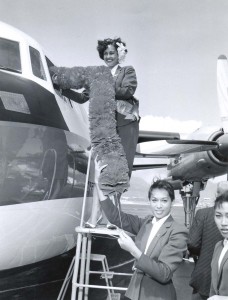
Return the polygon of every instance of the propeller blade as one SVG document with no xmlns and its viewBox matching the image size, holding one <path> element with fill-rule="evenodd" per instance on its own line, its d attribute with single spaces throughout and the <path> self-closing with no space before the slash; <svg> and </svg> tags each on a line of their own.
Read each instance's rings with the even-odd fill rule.
<svg viewBox="0 0 228 300">
<path fill-rule="evenodd" d="M 167 164 L 138 164 L 133 166 L 133 171 L 148 169 L 162 168 L 166 168 L 167 166 Z"/>
<path fill-rule="evenodd" d="M 218 58 L 217 63 L 217 90 L 220 113 L 221 120 L 224 132 L 228 134 L 228 67 L 227 60 L 226 56 L 222 55 L 221 54 Z"/>
<path fill-rule="evenodd" d="M 218 143 L 214 141 L 197 140 L 167 140 L 166 142 L 170 144 L 181 145 L 179 144 L 194 145 L 205 146 L 210 148 L 210 147 L 212 148 L 208 150 L 213 150 L 217 148 L 218 147 Z"/>
<path fill-rule="evenodd" d="M 139 134 L 138 143 L 153 141 L 164 140 L 176 139 L 180 139 L 180 134 L 175 132 L 168 132 L 150 131 L 144 131 L 140 130 Z"/>
<path fill-rule="evenodd" d="M 159 151 L 159 153 L 142 153 L 136 152 L 136 157 L 141 157 L 154 158 L 158 157 L 162 158 L 167 157 L 176 157 L 181 155 L 182 154 L 192 153 L 206 151 L 218 149 L 219 146 L 217 142 L 210 141 L 186 140 L 169 140 L 165 141 L 170 144 L 175 144 L 176 146 L 172 147 Z"/>
<path fill-rule="evenodd" d="M 168 153 L 162 154 L 160 153 L 162 152 L 156 153 L 146 153 L 136 152 L 135 155 L 136 158 L 163 158 L 172 157 L 172 154 L 170 157 Z"/>
</svg>

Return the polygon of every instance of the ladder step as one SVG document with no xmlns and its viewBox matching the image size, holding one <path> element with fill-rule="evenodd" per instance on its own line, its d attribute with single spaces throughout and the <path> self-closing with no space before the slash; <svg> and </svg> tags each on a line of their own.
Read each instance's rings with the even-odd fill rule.
<svg viewBox="0 0 228 300">
<path fill-rule="evenodd" d="M 102 279 L 106 279 L 105 278 L 112 280 L 110 279 L 113 279 L 113 274 L 109 274 L 105 273 L 107 274 L 101 274 L 100 278 Z"/>
<path fill-rule="evenodd" d="M 83 233 L 88 234 L 88 233 L 92 234 L 109 235 L 119 237 L 120 233 L 120 230 L 118 229 L 109 229 L 104 226 L 101 226 L 93 228 L 88 228 L 79 226 L 75 228 L 75 229 L 77 233 Z"/>
<path fill-rule="evenodd" d="M 101 254 L 95 254 L 91 253 L 90 258 L 90 260 L 97 261 L 101 261 L 101 262 L 106 260 L 106 256 Z"/>
<path fill-rule="evenodd" d="M 111 293 L 111 300 L 120 300 L 121 294 L 119 293 Z M 110 300 L 110 299 L 109 295 L 106 300 Z"/>
</svg>

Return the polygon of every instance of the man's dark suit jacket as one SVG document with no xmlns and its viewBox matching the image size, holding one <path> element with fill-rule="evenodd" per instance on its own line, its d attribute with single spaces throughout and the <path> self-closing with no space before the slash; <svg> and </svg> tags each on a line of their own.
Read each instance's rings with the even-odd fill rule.
<svg viewBox="0 0 228 300">
<path fill-rule="evenodd" d="M 152 227 L 152 217 L 150 217 L 143 219 L 137 216 L 121 212 L 120 211 L 123 229 L 136 235 L 135 242 L 137 246 L 143 253 L 139 259 L 135 263 L 135 270 L 126 294 L 129 299 L 136 300 L 176 300 L 176 293 L 172 281 L 172 275 L 182 261 L 183 257 L 183 252 L 186 251 L 187 245 L 187 237 L 188 231 L 184 225 L 178 224 L 170 215 L 161 227 L 152 241 L 145 255 L 144 252 Z M 113 205 L 111 201 L 109 199 L 100 202 L 103 210 L 104 210 L 106 216 L 110 222 L 120 227 L 120 222 L 118 209 Z"/>
<path fill-rule="evenodd" d="M 213 256 L 211 265 L 212 271 L 212 278 L 211 283 L 210 296 L 217 295 L 224 296 L 228 296 L 228 283 L 227 285 L 228 277 L 228 250 L 225 254 L 221 262 L 221 264 L 219 270 L 218 269 L 218 261 L 223 248 L 223 241 L 221 241 L 216 244 Z"/>
<path fill-rule="evenodd" d="M 210 292 L 211 276 L 211 262 L 214 249 L 216 243 L 222 239 L 222 237 L 214 221 L 214 207 L 204 208 L 197 211 L 192 225 L 189 232 L 188 249 L 190 254 L 199 256 L 191 276 L 190 284 L 194 289 L 195 291 L 204 296 L 208 297 Z"/>
</svg>

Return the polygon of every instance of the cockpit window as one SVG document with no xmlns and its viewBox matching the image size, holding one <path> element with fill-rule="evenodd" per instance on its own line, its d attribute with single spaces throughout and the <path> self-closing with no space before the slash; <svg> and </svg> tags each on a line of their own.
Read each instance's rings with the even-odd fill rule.
<svg viewBox="0 0 228 300">
<path fill-rule="evenodd" d="M 0 69 L 4 69 L 9 71 L 20 72 L 21 74 L 21 61 L 20 56 L 19 43 L 14 41 L 2 38 L 0 38 Z"/>
<path fill-rule="evenodd" d="M 30 46 L 29 48 L 30 52 L 32 68 L 33 74 L 37 77 L 41 79 L 46 80 L 46 77 L 44 69 L 41 58 L 40 54 L 38 50 Z"/>
</svg>

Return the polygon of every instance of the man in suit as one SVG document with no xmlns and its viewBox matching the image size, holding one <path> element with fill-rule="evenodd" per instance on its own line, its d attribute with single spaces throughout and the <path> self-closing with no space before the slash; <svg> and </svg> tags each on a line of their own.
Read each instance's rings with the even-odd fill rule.
<svg viewBox="0 0 228 300">
<path fill-rule="evenodd" d="M 228 300 L 228 287 L 227 283 L 228 273 L 228 191 L 216 198 L 215 203 L 214 209 L 215 211 L 214 216 L 215 222 L 224 240 L 218 242 L 215 247 L 211 264 L 211 270 L 212 268 L 211 276 L 211 280 L 210 297 L 208 300 Z"/>
<path fill-rule="evenodd" d="M 222 239 L 222 237 L 215 223 L 214 218 L 214 207 L 206 207 L 208 208 L 199 209 L 196 213 L 194 220 L 189 232 L 188 249 L 191 255 L 198 257 L 195 263 L 195 267 L 191 275 L 190 284 L 193 288 L 192 300 L 204 300 L 208 299 L 210 290 L 211 278 L 211 266 L 210 266 L 214 249 L 216 243 Z M 221 194 L 228 189 L 228 182 L 220 182 L 217 186 L 217 195 Z"/>
</svg>

